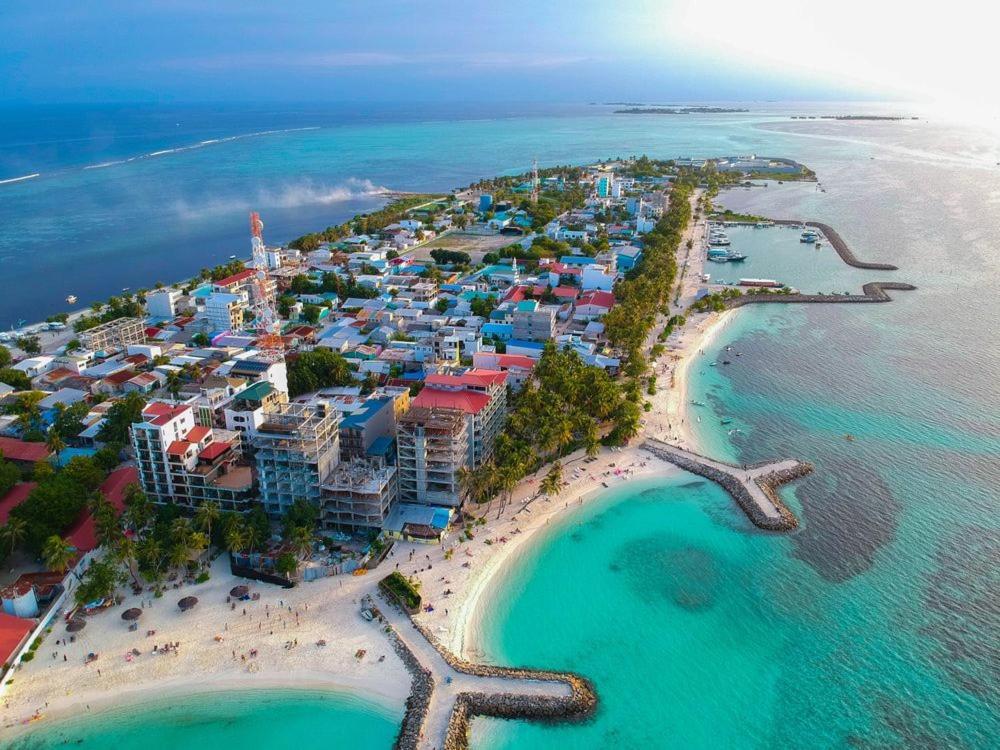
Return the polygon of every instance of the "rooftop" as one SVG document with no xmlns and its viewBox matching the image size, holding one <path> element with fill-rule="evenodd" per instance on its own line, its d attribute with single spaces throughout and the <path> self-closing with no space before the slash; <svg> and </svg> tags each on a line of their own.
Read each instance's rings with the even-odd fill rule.
<svg viewBox="0 0 1000 750">
<path fill-rule="evenodd" d="M 412 402 L 413 407 L 424 407 L 434 409 L 449 409 L 458 410 L 468 414 L 473 414 L 477 413 L 487 406 L 491 399 L 487 394 L 471 391 L 458 391 L 442 390 L 431 387 L 425 387 Z"/>
</svg>

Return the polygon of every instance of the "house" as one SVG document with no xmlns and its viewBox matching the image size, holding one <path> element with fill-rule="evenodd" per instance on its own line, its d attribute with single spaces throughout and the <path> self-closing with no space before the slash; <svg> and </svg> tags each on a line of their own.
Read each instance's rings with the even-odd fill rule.
<svg viewBox="0 0 1000 750">
<path fill-rule="evenodd" d="M 0 453 L 6 461 L 10 461 L 24 468 L 32 468 L 35 464 L 47 459 L 52 455 L 52 451 L 46 446 L 45 442 L 35 442 L 6 437 L 0 437 Z"/>
<path fill-rule="evenodd" d="M 615 303 L 615 297 L 611 292 L 603 291 L 591 291 L 583 294 L 578 300 L 573 318 L 579 321 L 591 321 L 601 317 L 611 310 Z"/>
</svg>

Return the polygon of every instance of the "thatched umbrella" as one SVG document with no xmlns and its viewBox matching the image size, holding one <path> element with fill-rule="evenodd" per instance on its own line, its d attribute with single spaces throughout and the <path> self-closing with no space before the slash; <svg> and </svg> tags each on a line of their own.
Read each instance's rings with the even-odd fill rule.
<svg viewBox="0 0 1000 750">
<path fill-rule="evenodd" d="M 67 628 L 67 632 L 75 633 L 83 630 L 86 626 L 86 622 L 84 619 L 75 617 L 68 621 Z"/>
<path fill-rule="evenodd" d="M 231 589 L 230 594 L 232 597 L 239 598 L 246 596 L 249 592 L 248 586 L 244 585 L 237 585 Z"/>
<path fill-rule="evenodd" d="M 192 596 L 188 596 L 181 599 L 178 603 L 179 608 L 183 611 L 186 611 L 192 608 L 198 603 L 198 599 Z"/>
<path fill-rule="evenodd" d="M 127 621 L 134 621 L 140 618 L 142 614 L 142 610 L 139 608 L 131 608 L 122 613 L 121 618 Z"/>
</svg>

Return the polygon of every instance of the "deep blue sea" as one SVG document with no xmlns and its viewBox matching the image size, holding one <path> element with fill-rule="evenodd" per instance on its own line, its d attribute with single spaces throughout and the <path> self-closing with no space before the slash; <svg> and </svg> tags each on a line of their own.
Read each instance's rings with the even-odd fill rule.
<svg viewBox="0 0 1000 750">
<path fill-rule="evenodd" d="M 808 290 L 845 292 L 875 278 L 908 281 L 920 287 L 884 305 L 772 306 L 740 309 L 691 372 L 691 398 L 706 402 L 695 428 L 707 451 L 742 462 L 795 455 L 815 463 L 816 472 L 784 490 L 803 525 L 787 536 L 756 532 L 716 487 L 694 478 L 623 486 L 554 527 L 510 565 L 487 602 L 478 646 L 495 662 L 578 670 L 594 679 L 603 700 L 596 720 L 572 728 L 476 720 L 476 748 L 994 748 L 1000 733 L 1000 258 L 1000 135 L 974 123 L 793 120 L 788 115 L 809 112 L 855 113 L 860 105 L 748 105 L 751 113 L 684 117 L 613 115 L 607 107 L 507 108 L 357 112 L 343 108 L 213 113 L 209 108 L 57 114 L 0 133 L 0 179 L 39 172 L 39 178 L 0 185 L 0 321 L 40 317 L 59 309 L 70 291 L 85 302 L 160 279 L 178 277 L 246 250 L 246 209 L 262 211 L 266 237 L 275 242 L 344 218 L 377 200 L 364 194 L 370 185 L 406 190 L 445 190 L 493 173 L 525 171 L 534 156 L 545 166 L 641 152 L 660 157 L 753 153 L 794 158 L 816 170 L 822 186 L 789 184 L 730 191 L 720 198 L 727 207 L 778 217 L 813 218 L 833 224 L 861 258 L 894 262 L 898 272 L 864 272 L 842 266 L 829 250 L 801 246 L 781 229 L 733 233 L 734 246 L 752 256 L 748 267 Z M 218 726 L 207 718 L 158 745 L 142 737 L 149 750 L 216 741 Z M 315 739 L 309 720 L 287 722 L 286 732 L 306 743 Z M 730 366 L 707 366 L 725 345 L 743 354 Z M 351 747 L 388 747 L 390 740 L 377 732 Z M 140 742 L 117 727 L 114 742 Z M 267 746 L 247 737 L 239 747 Z"/>
</svg>

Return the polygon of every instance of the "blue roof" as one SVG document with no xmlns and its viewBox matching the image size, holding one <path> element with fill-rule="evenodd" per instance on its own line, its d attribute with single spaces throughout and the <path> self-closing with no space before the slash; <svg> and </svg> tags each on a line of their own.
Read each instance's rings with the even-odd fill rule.
<svg viewBox="0 0 1000 750">
<path fill-rule="evenodd" d="M 534 349 L 540 351 L 544 349 L 545 343 L 525 340 L 511 339 L 511 340 L 507 342 L 507 347 L 517 347 Z"/>
<path fill-rule="evenodd" d="M 392 436 L 383 436 L 375 439 L 371 445 L 367 450 L 367 454 L 373 456 L 386 456 L 390 454 L 394 444 L 395 440 Z"/>
<path fill-rule="evenodd" d="M 361 427 L 373 416 L 384 407 L 393 401 L 389 398 L 382 398 L 380 399 L 370 399 L 364 402 L 361 408 L 343 418 L 340 424 L 341 429 L 346 428 Z"/>
<path fill-rule="evenodd" d="M 424 371 L 413 371 L 411 372 L 404 372 L 401 377 L 405 380 L 422 381 L 425 377 Z"/>
<path fill-rule="evenodd" d="M 513 325 L 508 323 L 503 323 L 491 322 L 483 325 L 480 332 L 485 335 L 492 334 L 505 334 L 510 335 L 513 331 Z"/>
<path fill-rule="evenodd" d="M 583 255 L 578 256 L 574 255 L 562 256 L 559 261 L 565 265 L 589 265 L 594 263 L 594 259 L 591 257 Z"/>
</svg>

